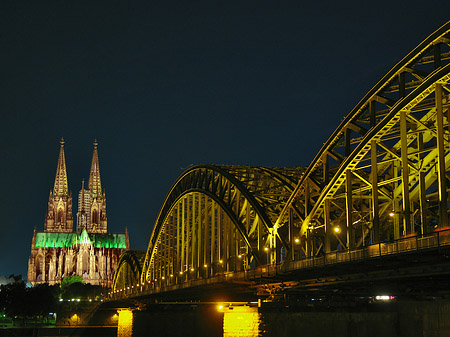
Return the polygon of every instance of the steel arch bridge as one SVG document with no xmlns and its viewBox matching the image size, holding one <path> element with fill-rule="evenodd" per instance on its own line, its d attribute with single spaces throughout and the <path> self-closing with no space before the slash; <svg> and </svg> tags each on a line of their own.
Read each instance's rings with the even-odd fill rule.
<svg viewBox="0 0 450 337">
<path fill-rule="evenodd" d="M 450 21 L 432 34 L 397 64 L 371 89 L 341 123 L 307 168 L 276 168 L 208 165 L 192 167 L 180 176 L 169 191 L 156 221 L 145 256 L 140 265 L 130 269 L 131 262 L 120 264 L 116 274 L 126 274 L 122 267 L 135 272 L 130 276 L 128 286 L 140 279 L 141 285 L 157 282 L 165 285 L 207 278 L 217 275 L 254 269 L 262 265 L 302 265 L 295 262 L 307 261 L 334 252 L 349 252 L 369 250 L 375 245 L 381 250 L 381 243 L 394 241 L 411 236 L 426 238 L 448 227 L 449 200 L 450 132 Z M 113 293 L 122 290 L 125 284 L 114 282 Z"/>
</svg>

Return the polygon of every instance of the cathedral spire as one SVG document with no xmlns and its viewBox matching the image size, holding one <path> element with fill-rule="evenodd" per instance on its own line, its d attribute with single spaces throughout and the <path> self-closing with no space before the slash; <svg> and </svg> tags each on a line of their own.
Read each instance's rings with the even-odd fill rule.
<svg viewBox="0 0 450 337">
<path fill-rule="evenodd" d="M 66 168 L 64 149 L 64 140 L 62 137 L 60 143 L 61 144 L 58 162 L 55 180 L 53 192 L 54 195 L 68 195 L 68 184 Z"/>
<path fill-rule="evenodd" d="M 97 147 L 98 145 L 97 140 L 94 140 L 94 148 L 91 166 L 89 181 L 89 189 L 91 194 L 97 196 L 101 196 L 102 192 L 101 188 L 101 184 L 99 166 L 98 154 Z"/>
</svg>

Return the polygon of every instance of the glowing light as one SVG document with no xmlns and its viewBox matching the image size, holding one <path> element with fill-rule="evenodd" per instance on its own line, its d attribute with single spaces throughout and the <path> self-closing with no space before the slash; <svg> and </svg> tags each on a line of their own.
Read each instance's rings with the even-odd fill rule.
<svg viewBox="0 0 450 337">
<path fill-rule="evenodd" d="M 300 241 L 300 239 L 299 238 L 295 238 L 294 242 L 295 240 L 295 243 L 299 243 Z"/>
<path fill-rule="evenodd" d="M 204 268 L 207 268 L 209 266 L 206 264 L 204 264 Z"/>
<path fill-rule="evenodd" d="M 341 232 L 341 228 L 339 226 L 335 226 L 333 230 L 334 230 L 335 233 L 340 233 Z"/>
<path fill-rule="evenodd" d="M 242 259 L 242 255 L 238 255 L 239 260 L 241 257 Z"/>
<path fill-rule="evenodd" d="M 42 232 L 36 234 L 36 247 L 49 247 L 56 248 L 71 247 L 79 243 L 89 243 L 93 244 L 95 248 L 126 248 L 126 238 L 125 234 L 114 234 L 102 235 L 88 234 L 83 232 L 81 233 L 54 233 Z"/>
<path fill-rule="evenodd" d="M 233 310 L 224 310 L 223 327 L 223 337 L 246 336 L 260 336 L 260 332 L 259 328 L 261 323 L 260 314 L 257 307 L 239 306 L 233 306 Z"/>
<path fill-rule="evenodd" d="M 60 302 L 64 301 L 62 300 L 64 299 L 59 299 Z"/>
<path fill-rule="evenodd" d="M 223 262 L 223 260 L 219 260 L 219 263 L 222 264 Z"/>
<path fill-rule="evenodd" d="M 264 249 L 266 252 L 270 249 L 268 247 L 264 247 Z"/>
<path fill-rule="evenodd" d="M 180 271 L 179 274 L 182 275 L 183 275 L 183 271 Z"/>
<path fill-rule="evenodd" d="M 395 214 L 395 212 L 391 211 L 389 214 L 389 216 L 393 217 Z"/>
<path fill-rule="evenodd" d="M 80 302 L 80 299 L 77 299 L 77 302 Z"/>
<path fill-rule="evenodd" d="M 223 305 L 218 305 L 218 309 L 219 311 L 223 310 L 224 306 L 223 308 Z"/>
<path fill-rule="evenodd" d="M 193 272 L 196 270 L 193 268 L 191 268 L 190 271 Z"/>
<path fill-rule="evenodd" d="M 171 279 L 174 275 L 172 274 L 170 274 Z"/>
<path fill-rule="evenodd" d="M 381 296 L 376 296 L 375 299 L 378 300 L 387 301 L 391 300 L 395 298 L 394 296 L 384 295 L 379 295 Z"/>
<path fill-rule="evenodd" d="M 118 328 L 117 335 L 120 336 L 132 336 L 133 320 L 133 313 L 131 310 L 125 309 L 123 310 L 119 310 L 118 324 Z"/>
<path fill-rule="evenodd" d="M 161 279 L 164 280 L 165 278 L 163 275 Z"/>
</svg>

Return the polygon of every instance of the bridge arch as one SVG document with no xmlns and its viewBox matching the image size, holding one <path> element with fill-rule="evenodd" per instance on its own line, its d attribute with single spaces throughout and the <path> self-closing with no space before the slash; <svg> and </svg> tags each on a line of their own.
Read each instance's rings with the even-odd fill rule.
<svg viewBox="0 0 450 337">
<path fill-rule="evenodd" d="M 120 289 L 125 289 L 140 283 L 140 277 L 141 279 L 143 261 L 145 257 L 145 251 L 126 251 L 120 256 L 115 273 L 113 279 L 112 286 L 112 290 L 116 291 Z"/>
<path fill-rule="evenodd" d="M 115 274 L 124 274 L 121 291 L 140 277 L 141 285 L 160 291 L 161 287 L 229 271 L 248 270 L 262 264 L 285 262 L 284 271 L 314 265 L 315 261 L 341 262 L 361 251 L 363 256 L 381 256 L 383 247 L 394 250 L 395 244 L 383 245 L 412 235 L 418 237 L 401 241 L 422 248 L 434 245 L 433 233 L 449 226 L 450 182 L 450 22 L 437 30 L 389 71 L 363 98 L 336 129 L 307 168 L 272 168 L 240 166 L 206 165 L 191 167 L 178 178 L 170 190 L 162 206 L 154 227 L 147 250 L 142 256 L 142 269 L 135 268 L 131 258 L 126 259 Z M 378 254 L 371 254 L 371 248 L 379 249 Z M 285 263 L 310 258 L 299 263 Z M 352 254 L 337 254 L 351 250 Z M 312 259 L 324 255 L 325 259 Z"/>
<path fill-rule="evenodd" d="M 374 243 L 393 240 L 413 234 L 425 235 L 438 227 L 448 227 L 450 146 L 450 113 L 449 109 L 450 75 L 450 21 L 432 34 L 402 60 L 375 85 L 346 117 L 320 150 L 299 181 L 275 223 L 275 231 L 287 226 L 293 235 L 289 241 L 291 260 L 322 255 L 334 250 L 347 250 L 358 249 Z M 295 245 L 295 238 L 301 244 Z"/>
<path fill-rule="evenodd" d="M 162 206 L 153 230 L 145 258 L 141 280 L 143 282 L 161 279 L 190 279 L 211 276 L 218 272 L 243 270 L 266 263 L 271 248 L 276 246 L 270 242 L 278 240 L 280 247 L 287 246 L 283 236 L 272 236 L 273 225 L 304 169 L 300 168 L 272 168 L 241 166 L 209 165 L 191 167 L 179 177 L 170 190 Z"/>
</svg>

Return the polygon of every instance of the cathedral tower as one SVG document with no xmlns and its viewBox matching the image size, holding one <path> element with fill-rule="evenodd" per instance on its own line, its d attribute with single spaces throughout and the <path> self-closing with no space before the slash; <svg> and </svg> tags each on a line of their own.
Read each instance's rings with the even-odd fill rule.
<svg viewBox="0 0 450 337">
<path fill-rule="evenodd" d="M 88 186 L 85 190 L 84 180 L 79 194 L 77 218 L 77 231 L 73 233 L 72 204 L 72 197 L 69 191 L 64 150 L 64 143 L 62 139 L 54 187 L 49 196 L 48 208 L 43 233 L 34 229 L 30 257 L 28 263 L 28 282 L 34 285 L 44 283 L 55 284 L 60 282 L 64 277 L 76 275 L 82 276 L 85 282 L 96 285 L 110 286 L 121 254 L 129 248 L 129 238 L 127 228 L 124 233 L 107 233 L 106 202 L 105 194 L 101 187 L 97 144 L 95 140 Z"/>
<path fill-rule="evenodd" d="M 77 214 L 77 232 L 81 232 L 85 228 L 88 233 L 107 233 L 106 200 L 105 192 L 102 192 L 98 154 L 98 145 L 97 140 L 95 140 L 88 185 L 88 190 L 84 189 L 84 181 L 82 187 L 82 188 L 79 194 L 79 211 Z"/>
<path fill-rule="evenodd" d="M 62 137 L 60 144 L 60 151 L 58 161 L 56 174 L 53 191 L 50 191 L 48 206 L 48 212 L 45 221 L 44 232 L 72 232 L 73 228 L 72 205 L 72 197 L 69 191 L 68 186 L 64 147 L 64 140 Z"/>
</svg>

